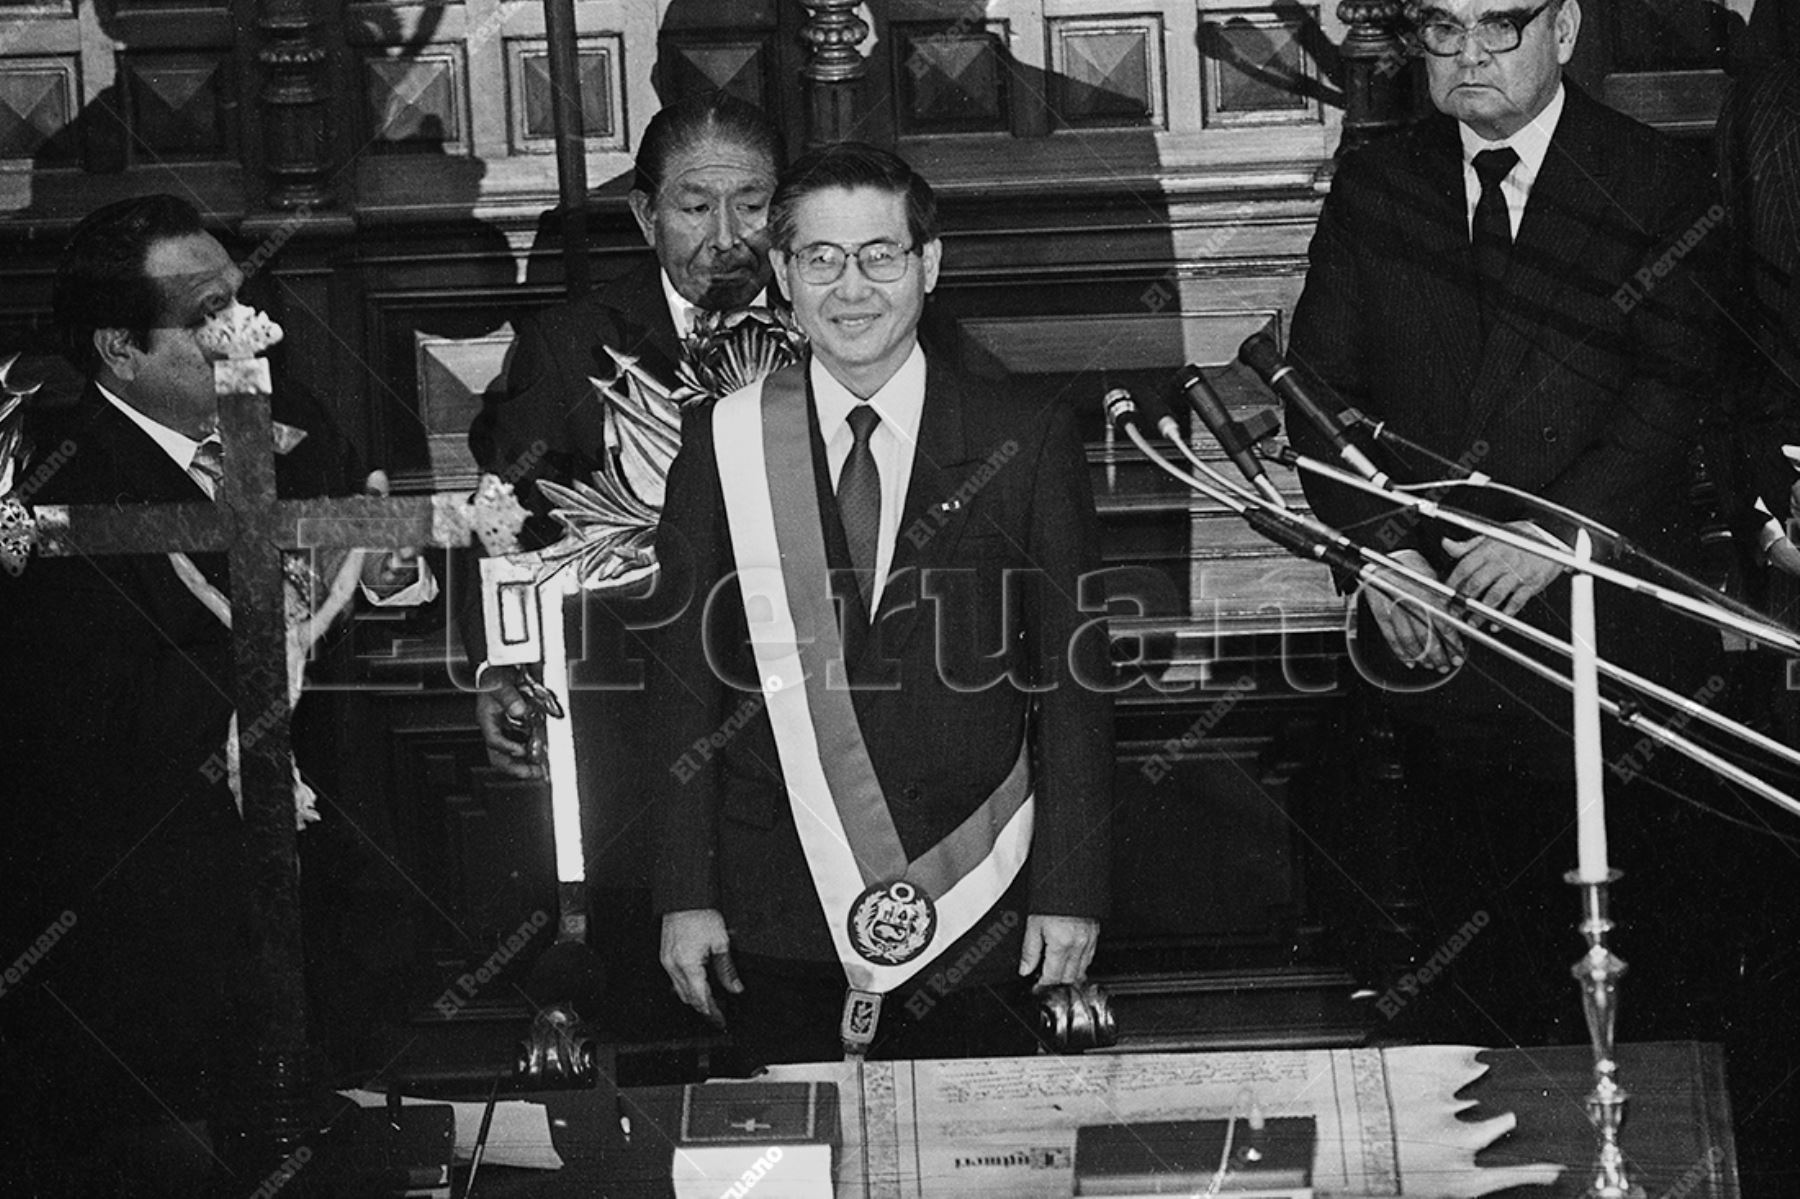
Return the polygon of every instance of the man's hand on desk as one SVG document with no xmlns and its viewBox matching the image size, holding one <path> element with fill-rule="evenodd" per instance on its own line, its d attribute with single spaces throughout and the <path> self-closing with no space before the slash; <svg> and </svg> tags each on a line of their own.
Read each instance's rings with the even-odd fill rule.
<svg viewBox="0 0 1800 1199">
<path fill-rule="evenodd" d="M 1417 600 L 1399 600 L 1374 587 L 1364 587 L 1363 594 L 1371 613 L 1390 649 L 1403 665 L 1445 672 L 1462 661 L 1464 650 L 1461 633 L 1451 626 L 1434 620 L 1427 613 L 1442 610 L 1442 602 L 1437 596 L 1405 579 L 1396 577 L 1398 585 Z M 1436 579 L 1436 572 L 1417 550 L 1402 549 L 1392 552 L 1392 557 L 1421 575 Z"/>
<path fill-rule="evenodd" d="M 1042 968 L 1034 987 L 1041 988 L 1066 983 L 1083 982 L 1097 947 L 1100 922 L 1091 919 L 1051 915 L 1029 915 L 1026 921 L 1019 974 L 1027 977 L 1042 964 Z"/>
<path fill-rule="evenodd" d="M 729 952 L 729 937 L 722 914 L 716 909 L 694 909 L 665 914 L 663 918 L 660 959 L 680 999 L 723 1030 L 725 1019 L 713 996 L 707 975 L 709 965 L 720 986 L 732 994 L 742 993 L 743 987 Z"/>
<path fill-rule="evenodd" d="M 1457 561 L 1446 581 L 1462 595 L 1502 610 L 1509 615 L 1517 615 L 1527 601 L 1544 589 L 1562 573 L 1562 566 L 1540 555 L 1480 535 L 1461 540 L 1445 538 L 1442 547 Z M 1542 531 L 1530 522 L 1512 521 L 1506 527 L 1524 535 L 1542 537 Z"/>
<path fill-rule="evenodd" d="M 537 745 L 541 723 L 517 685 L 516 667 L 498 666 L 485 670 L 476 701 L 477 720 L 488 754 L 490 765 L 512 777 L 524 780 L 542 780 L 547 776 Z"/>
</svg>

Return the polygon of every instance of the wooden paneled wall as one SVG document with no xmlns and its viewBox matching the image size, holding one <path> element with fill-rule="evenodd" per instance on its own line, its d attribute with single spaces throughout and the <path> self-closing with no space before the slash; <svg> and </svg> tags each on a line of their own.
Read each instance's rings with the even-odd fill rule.
<svg viewBox="0 0 1800 1199">
<path fill-rule="evenodd" d="M 1304 830 L 1325 796 L 1302 751 L 1343 715 L 1332 650 L 1342 606 L 1319 569 L 1275 558 L 1225 514 L 1178 491 L 1105 437 L 1097 402 L 1113 386 L 1155 397 L 1187 362 L 1206 364 L 1229 404 L 1244 411 L 1269 399 L 1230 359 L 1248 332 L 1286 329 L 1341 121 L 1343 67 L 1335 5 L 1269 0 L 913 0 L 873 4 L 856 132 L 897 146 L 939 186 L 947 231 L 945 269 L 933 304 L 975 352 L 1023 376 L 1046 403 L 1072 404 L 1086 423 L 1111 563 L 1132 569 L 1144 602 L 1118 622 L 1119 657 L 1140 679 L 1120 703 L 1119 917 L 1103 966 L 1134 977 L 1254 968 L 1269 978 L 1326 978 Z M 160 189 L 195 197 L 253 276 L 247 295 L 287 326 L 281 377 L 316 392 L 355 441 L 411 491 L 467 487 L 471 472 L 461 439 L 482 392 L 494 384 L 516 321 L 562 295 L 541 7 L 534 2 L 356 3 L 317 15 L 315 99 L 325 111 L 328 202 L 270 212 L 264 110 L 270 68 L 248 30 L 261 10 L 255 1 L 49 3 L 9 4 L 0 35 L 0 241 L 8 287 L 0 298 L 0 351 L 31 350 L 50 403 L 70 392 L 41 338 L 57 244 L 80 213 L 113 196 Z M 354 773 L 393 810 L 397 855 L 412 876 L 431 880 L 431 920 L 477 931 L 513 928 L 551 879 L 540 803 L 511 794 L 483 765 L 470 698 L 454 687 L 441 631 L 378 663 L 393 688 L 366 708 L 373 746 Z M 720 86 L 766 106 L 798 147 L 805 138 L 799 31 L 810 15 L 797 0 L 577 0 L 591 204 L 589 257 L 600 285 L 646 253 L 623 204 L 631 156 L 662 95 Z M 1626 92 L 1662 59 L 1636 72 L 1604 46 L 1597 77 Z M 454 972 L 468 938 L 432 943 L 437 968 Z"/>
<path fill-rule="evenodd" d="M 1088 428 L 1111 562 L 1135 572 L 1145 599 L 1120 651 L 1147 664 L 1121 707 L 1118 930 L 1104 965 L 1116 974 L 1317 968 L 1302 842 L 1293 833 L 1306 734 L 1321 721 L 1315 700 L 1295 697 L 1274 657 L 1240 639 L 1274 583 L 1290 592 L 1306 630 L 1331 628 L 1336 601 L 1316 571 L 1274 579 L 1234 521 L 1162 484 L 1103 437 L 1098 399 L 1112 385 L 1155 394 L 1190 360 L 1212 365 L 1231 404 L 1268 402 L 1229 361 L 1243 335 L 1287 323 L 1337 126 L 1329 43 L 1342 34 L 1328 6 L 1186 0 L 998 0 L 876 3 L 860 100 L 865 136 L 895 144 L 940 187 L 948 248 L 935 308 L 960 328 L 966 349 L 1024 376 L 1045 402 L 1074 405 Z M 352 437 L 407 490 L 461 488 L 471 480 L 462 437 L 521 317 L 561 297 L 553 161 L 544 138 L 542 11 L 537 5 L 467 0 L 447 5 L 352 3 L 332 31 L 337 205 L 287 217 L 260 215 L 255 160 L 196 132 L 228 127 L 242 143 L 247 92 L 177 86 L 201 77 L 157 74 L 158 95 L 183 99 L 190 156 L 176 168 L 153 109 L 133 100 L 122 109 L 125 137 L 166 164 L 108 173 L 73 165 L 28 169 L 52 132 L 85 145 L 96 127 L 71 118 L 102 76 L 65 74 L 63 107 L 38 110 L 37 125 L 0 127 L 0 155 L 14 158 L 13 218 L 0 221 L 15 286 L 0 301 L 0 337 L 27 345 L 45 310 L 55 245 L 80 210 L 122 189 L 196 191 L 253 277 L 247 292 L 288 328 L 280 373 L 318 393 Z M 456 638 L 417 628 L 398 656 L 369 659 L 368 674 L 394 688 L 359 699 L 354 777 L 367 802 L 387 805 L 396 859 L 424 886 L 421 995 L 431 997 L 551 894 L 543 802 L 485 768 L 468 697 L 442 659 Z M 617 4 L 578 0 L 591 179 L 590 260 L 600 285 L 646 253 L 622 203 L 630 157 L 662 87 L 724 86 L 770 108 L 797 147 L 803 139 L 797 30 L 808 14 L 796 2 Z M 229 9 L 220 7 L 214 56 L 218 80 L 254 75 L 228 38 Z M 58 35 L 91 57 L 113 52 L 72 25 Z M 12 65 L 0 44 L 0 104 Z"/>
</svg>

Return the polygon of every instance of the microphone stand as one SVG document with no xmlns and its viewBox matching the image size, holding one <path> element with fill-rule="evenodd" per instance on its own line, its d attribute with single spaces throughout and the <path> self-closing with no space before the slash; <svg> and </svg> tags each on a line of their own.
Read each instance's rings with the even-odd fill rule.
<svg viewBox="0 0 1800 1199">
<path fill-rule="evenodd" d="M 1134 423 L 1121 423 L 1120 429 L 1154 466 L 1228 510 L 1296 556 L 1325 562 L 1432 618 L 1442 620 L 1503 657 L 1564 690 L 1572 690 L 1571 679 L 1451 610 L 1434 609 L 1383 572 L 1389 572 L 1448 601 L 1456 601 L 1481 619 L 1553 651 L 1571 656 L 1572 645 L 1503 611 L 1459 595 L 1441 580 L 1425 575 L 1383 553 L 1358 544 L 1312 518 L 1274 504 L 1228 480 L 1196 456 L 1177 433 L 1164 432 L 1209 483 L 1176 466 L 1146 440 Z M 1798 816 L 1800 803 L 1732 762 L 1645 714 L 1636 704 L 1599 696 L 1600 710 L 1623 725 L 1674 750 Z M 1611 679 L 1800 766 L 1800 753 L 1633 673 L 1599 659 L 1597 667 Z"/>
<path fill-rule="evenodd" d="M 1599 1139 L 1595 1165 L 1585 1193 L 1588 1199 L 1643 1199 L 1644 1189 L 1629 1180 L 1619 1136 L 1629 1095 L 1619 1083 L 1615 1047 L 1619 982 L 1628 967 L 1605 943 L 1611 928 L 1609 887 L 1622 873 L 1607 866 L 1598 714 L 1602 709 L 1618 716 L 1618 704 L 1599 695 L 1596 681 L 1602 664 L 1594 648 L 1593 581 L 1602 577 L 1718 627 L 1731 627 L 1759 641 L 1792 651 L 1796 639 L 1764 622 L 1594 564 L 1590 536 L 1583 527 L 1572 553 L 1433 502 L 1365 480 L 1284 448 L 1277 456 L 1281 461 L 1438 518 L 1467 531 L 1484 534 L 1576 571 L 1571 602 L 1571 676 L 1566 685 L 1575 695 L 1574 719 L 1581 867 L 1564 878 L 1581 890 L 1583 915 L 1578 928 L 1589 948 L 1570 970 L 1579 985 L 1593 1054 L 1595 1086 L 1585 1105 Z M 1643 725 L 1651 736 L 1791 811 L 1800 813 L 1799 803 L 1701 747 L 1680 744 L 1687 739 L 1652 725 Z M 1709 722 L 1756 744 L 1768 741 L 1728 718 L 1707 716 Z M 1684 710 L 1703 712 L 1701 706 L 1684 704 Z M 1626 723 L 1637 727 L 1643 722 L 1627 717 Z"/>
<path fill-rule="evenodd" d="M 1365 428 L 1373 442 L 1427 459 L 1436 466 L 1449 472 L 1452 478 L 1428 483 L 1394 484 L 1395 490 L 1406 492 L 1421 490 L 1440 491 L 1457 485 L 1497 491 L 1540 512 L 1588 531 L 1594 538 L 1612 547 L 1616 552 L 1673 581 L 1689 595 L 1709 601 L 1751 619 L 1762 619 L 1761 614 L 1753 607 L 1656 558 L 1621 533 L 1575 509 L 1498 480 L 1459 461 L 1452 460 L 1392 429 L 1388 421 L 1374 419 L 1354 407 L 1346 407 L 1341 414 L 1345 425 Z"/>
<path fill-rule="evenodd" d="M 1283 446 L 1274 456 L 1277 461 L 1417 511 L 1421 516 L 1436 519 L 1536 555 L 1572 571 L 1589 575 L 1652 599 L 1714 627 L 1736 632 L 1750 639 L 1795 655 L 1800 655 L 1800 639 L 1792 633 L 1759 618 L 1745 616 L 1709 601 L 1695 598 L 1596 562 L 1581 562 L 1568 549 L 1476 517 L 1437 501 L 1389 489 Z"/>
<path fill-rule="evenodd" d="M 1270 504 L 1221 476 L 1177 436 L 1168 437 L 1210 484 L 1176 467 L 1128 425 L 1124 432 L 1154 465 L 1237 515 L 1296 556 L 1324 561 L 1429 617 L 1442 620 L 1503 657 L 1564 690 L 1572 692 L 1573 680 L 1454 612 L 1430 608 L 1420 598 L 1381 573 L 1386 570 L 1546 650 L 1573 656 L 1572 645 L 1510 614 L 1459 594 L 1442 581 L 1422 573 L 1382 552 L 1361 546 L 1312 518 Z M 1687 757 L 1716 774 L 1799 816 L 1800 803 L 1739 765 L 1645 714 L 1636 704 L 1599 695 L 1599 709 L 1619 723 Z M 1609 679 L 1679 711 L 1687 721 L 1697 720 L 1800 767 L 1800 752 L 1635 673 L 1596 657 L 1596 668 Z"/>
<path fill-rule="evenodd" d="M 1595 1085 L 1586 1105 L 1599 1140 L 1595 1168 L 1586 1192 L 1588 1199 L 1644 1199 L 1643 1187 L 1630 1183 L 1618 1139 L 1629 1094 L 1618 1084 L 1615 1045 L 1618 983 L 1627 967 L 1608 946 L 1610 884 L 1622 875 L 1605 863 L 1603 796 L 1598 715 L 1602 711 L 1798 814 L 1800 804 L 1701 746 L 1647 718 L 1636 708 L 1599 695 L 1596 678 L 1603 665 L 1611 678 L 1672 699 L 1678 706 L 1708 716 L 1699 706 L 1599 659 L 1593 637 L 1593 578 L 1609 573 L 1593 568 L 1591 539 L 1582 532 L 1573 555 L 1557 555 L 1534 543 L 1522 546 L 1551 558 L 1566 557 L 1578 572 L 1571 614 L 1572 638 L 1567 644 L 1477 600 L 1461 601 L 1482 618 L 1570 654 L 1572 672 L 1567 678 L 1451 611 L 1430 613 L 1544 678 L 1574 693 L 1578 790 L 1582 805 L 1582 869 L 1568 873 L 1566 880 L 1582 889 L 1583 918 L 1578 927 L 1589 947 L 1571 971 L 1580 986 L 1594 1060 Z M 1176 467 L 1150 446 L 1132 420 L 1120 420 L 1120 427 L 1154 465 L 1240 516 L 1293 553 L 1325 560 L 1405 603 L 1423 607 L 1423 603 L 1380 572 L 1382 567 L 1453 600 L 1454 590 L 1378 552 L 1357 545 L 1339 533 L 1229 482 L 1199 459 L 1170 420 L 1159 428 L 1209 483 Z M 1713 723 L 1751 741 L 1767 741 L 1727 717 Z M 1487 523 L 1457 512 L 1452 522 L 1482 533 Z"/>
</svg>

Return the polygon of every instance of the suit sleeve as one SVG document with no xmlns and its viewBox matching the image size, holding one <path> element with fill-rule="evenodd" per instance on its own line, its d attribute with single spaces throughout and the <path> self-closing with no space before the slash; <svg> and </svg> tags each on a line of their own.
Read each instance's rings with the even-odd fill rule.
<svg viewBox="0 0 1800 1199">
<path fill-rule="evenodd" d="M 1597 438 L 1543 489 L 1546 497 L 1618 528 L 1667 527 L 1678 514 L 1643 511 L 1646 503 L 1671 494 L 1668 478 L 1687 472 L 1689 454 L 1699 435 L 1715 373 L 1718 320 L 1722 299 L 1720 263 L 1723 237 L 1711 235 L 1722 216 L 1708 174 L 1677 161 L 1664 161 L 1651 169 L 1645 194 L 1664 200 L 1648 218 L 1649 247 L 1633 275 L 1643 294 L 1626 315 L 1623 352 L 1631 364 L 1630 375 Z M 1544 525 L 1569 540 L 1573 529 L 1545 519 Z"/>
<path fill-rule="evenodd" d="M 1345 162 L 1326 200 L 1309 249 L 1309 265 L 1303 290 L 1294 310 L 1287 358 L 1339 394 L 1348 403 L 1376 415 L 1366 351 L 1373 341 L 1361 322 L 1373 314 L 1359 275 L 1359 249 L 1371 245 L 1370 230 L 1359 226 L 1379 217 L 1366 192 L 1378 185 L 1358 168 L 1355 156 Z M 1322 521 L 1365 542 L 1367 530 L 1385 523 L 1396 508 L 1364 493 L 1303 472 L 1301 480 L 1306 499 Z M 1287 407 L 1284 428 L 1293 447 L 1310 458 L 1334 462 L 1335 450 L 1297 408 Z M 1384 540 L 1383 549 L 1420 548 L 1422 533 L 1409 521 Z"/>
<path fill-rule="evenodd" d="M 659 758 L 668 769 L 650 771 L 657 851 L 653 888 L 654 907 L 658 913 L 720 907 L 715 863 L 721 781 L 719 755 L 700 755 L 692 750 L 721 726 L 727 691 L 708 651 L 709 597 L 719 590 L 722 603 L 735 602 L 736 590 L 729 580 L 733 568 L 723 523 L 723 499 L 715 462 L 709 407 L 693 413 L 684 422 L 683 445 L 669 473 L 664 510 L 656 540 L 662 585 L 681 598 L 676 617 L 650 634 L 649 649 L 656 661 L 648 682 L 649 713 L 658 731 Z"/>
<path fill-rule="evenodd" d="M 1098 527 L 1087 464 L 1069 406 L 1054 404 L 1035 466 L 1028 548 L 1033 563 L 1041 569 L 1045 586 L 1028 591 L 1023 625 L 1027 653 L 1037 689 L 1032 746 L 1036 816 L 1029 866 L 1029 910 L 1035 914 L 1104 918 L 1109 913 L 1111 858 L 1111 787 L 1115 761 L 1110 662 L 1104 617 L 1104 596 L 1093 592 L 1099 573 Z M 1082 611 L 1084 597 L 1094 610 Z"/>
<path fill-rule="evenodd" d="M 44 559 L 31 562 L 24 580 L 0 580 L 0 643 L 12 682 L 1 746 L 17 796 L 53 800 L 42 815 L 43 826 L 67 831 L 87 826 L 133 841 L 149 834 L 181 804 L 200 800 L 223 805 L 232 802 L 225 790 L 224 748 L 233 700 L 229 636 L 190 596 L 161 556 L 118 555 L 99 559 Z"/>
<path fill-rule="evenodd" d="M 549 506 L 535 485 L 541 477 L 567 484 L 591 463 L 601 447 L 577 445 L 570 427 L 570 412 L 583 398 L 584 378 L 559 356 L 557 347 L 574 333 L 555 311 L 521 321 L 504 370 L 505 388 L 488 396 L 470 431 L 470 447 L 481 467 L 513 483 L 520 501 L 536 515 L 528 530 L 527 545 L 545 544 L 556 535 L 556 526 L 544 516 Z M 608 331 L 596 328 L 589 336 L 606 342 Z"/>
<path fill-rule="evenodd" d="M 1727 223 L 1729 323 L 1722 386 L 1724 399 L 1713 444 L 1729 461 L 1708 463 L 1716 470 L 1727 467 L 1725 498 L 1753 534 L 1768 517 L 1750 508 L 1759 497 L 1777 518 L 1787 518 L 1790 488 L 1799 477 L 1780 450 L 1783 445 L 1800 443 L 1800 262 L 1800 141 L 1790 132 L 1800 121 L 1800 63 L 1775 64 L 1735 84 L 1714 133 Z"/>
</svg>

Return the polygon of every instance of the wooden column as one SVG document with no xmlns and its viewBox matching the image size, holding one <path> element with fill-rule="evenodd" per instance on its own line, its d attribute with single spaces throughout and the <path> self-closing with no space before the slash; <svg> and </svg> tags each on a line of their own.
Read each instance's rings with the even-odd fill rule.
<svg viewBox="0 0 1800 1199">
<path fill-rule="evenodd" d="M 1409 119 L 1410 61 L 1399 32 L 1403 6 L 1400 0 L 1345 0 L 1337 6 L 1338 17 L 1349 27 L 1340 51 L 1344 70 L 1345 113 L 1338 155 L 1354 150 L 1380 134 L 1403 124 Z"/>
<path fill-rule="evenodd" d="M 257 0 L 255 25 L 262 37 L 256 56 L 261 75 L 262 140 L 265 208 L 281 211 L 309 210 L 332 205 L 334 199 L 331 178 L 334 165 L 327 112 L 331 96 L 331 57 L 324 38 L 325 22 L 319 17 L 320 0 Z"/>
<path fill-rule="evenodd" d="M 807 60 L 801 72 L 807 91 L 806 120 L 806 143 L 809 149 L 861 137 L 860 91 L 868 66 L 858 47 L 871 29 L 856 13 L 859 0 L 800 0 L 808 15 L 799 33 L 807 47 Z"/>
<path fill-rule="evenodd" d="M 574 299 L 587 293 L 591 286 L 586 232 L 587 188 L 585 147 L 577 33 L 573 0 L 544 0 L 554 140 L 556 149 L 564 270 L 567 295 Z"/>
</svg>

